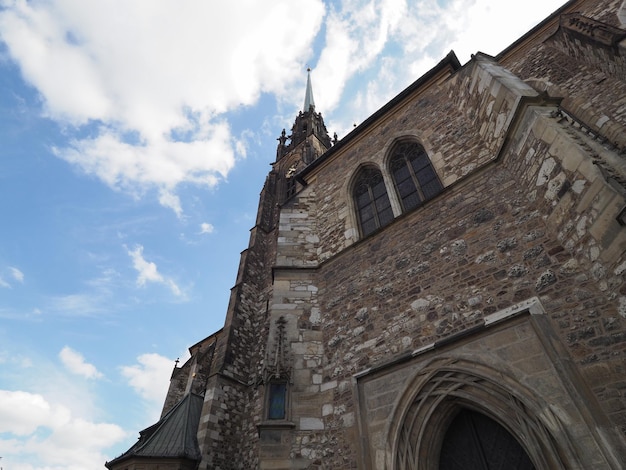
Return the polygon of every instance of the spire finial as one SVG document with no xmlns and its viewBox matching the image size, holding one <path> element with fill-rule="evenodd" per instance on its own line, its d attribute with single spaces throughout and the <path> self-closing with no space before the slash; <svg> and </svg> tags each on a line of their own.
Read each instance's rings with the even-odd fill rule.
<svg viewBox="0 0 626 470">
<path fill-rule="evenodd" d="M 315 108 L 315 105 L 313 95 L 310 75 L 311 69 L 310 67 L 307 67 L 307 82 L 305 96 L 304 107 L 303 111 L 308 112 L 311 107 Z"/>
</svg>

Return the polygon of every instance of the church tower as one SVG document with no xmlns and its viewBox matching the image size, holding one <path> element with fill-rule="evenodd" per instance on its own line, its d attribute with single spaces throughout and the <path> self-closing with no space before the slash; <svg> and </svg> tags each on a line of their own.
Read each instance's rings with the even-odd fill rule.
<svg viewBox="0 0 626 470">
<path fill-rule="evenodd" d="M 298 446 L 298 442 L 313 431 L 322 429 L 321 366 L 323 362 L 322 337 L 317 299 L 317 283 L 315 269 L 317 265 L 315 217 L 310 217 L 317 213 L 317 197 L 300 197 L 304 184 L 299 175 L 330 150 L 332 144 L 321 114 L 316 111 L 309 69 L 303 109 L 296 117 L 289 136 L 284 129 L 278 139 L 276 158 L 262 192 L 257 225 L 273 232 L 266 242 L 271 246 L 272 258 L 267 260 L 271 269 L 271 284 L 267 290 L 266 332 L 259 339 L 264 342 L 258 378 L 257 414 L 258 458 L 263 464 L 276 469 L 310 468 L 311 456 L 294 455 L 293 449 Z"/>
<path fill-rule="evenodd" d="M 291 129 L 291 134 L 287 136 L 284 128 L 278 139 L 279 143 L 277 149 L 276 161 L 274 165 L 278 167 L 278 173 L 285 176 L 284 198 L 290 198 L 296 191 L 296 175 L 300 170 L 314 161 L 331 147 L 331 140 L 328 135 L 321 113 L 316 112 L 311 81 L 310 69 L 308 69 L 305 97 L 303 109 L 299 112 Z"/>
<path fill-rule="evenodd" d="M 304 108 L 297 114 L 289 136 L 284 129 L 278 139 L 277 154 L 261 191 L 256 222 L 251 230 L 248 248 L 242 252 L 236 282 L 232 289 L 224 327 L 189 348 L 191 357 L 180 367 L 174 367 L 160 421 L 140 433 L 140 441 L 122 455 L 106 464 L 108 469 L 117 470 L 135 465 L 146 465 L 149 470 L 160 464 L 177 464 L 180 469 L 195 468 L 206 469 L 259 468 L 261 460 L 274 463 L 272 468 L 292 468 L 290 453 L 294 443 L 295 416 L 291 412 L 293 399 L 297 394 L 304 358 L 303 354 L 292 355 L 290 343 L 299 341 L 297 326 L 302 317 L 293 309 L 283 312 L 281 294 L 275 292 L 275 286 L 281 286 L 281 275 L 279 240 L 283 234 L 284 213 L 289 201 L 302 186 L 297 174 L 317 159 L 332 146 L 321 113 L 316 112 L 309 69 L 305 93 Z M 197 441 L 190 447 L 190 431 L 197 428 Z M 181 407 L 180 403 L 192 403 L 193 407 Z M 296 282 L 302 283 L 301 275 L 295 274 Z M 290 261 L 290 273 L 295 272 Z"/>
<path fill-rule="evenodd" d="M 236 283 L 232 290 L 224 330 L 209 338 L 214 342 L 211 363 L 201 374 L 207 377 L 204 406 L 198 432 L 202 461 L 200 468 L 231 468 L 233 455 L 241 456 L 240 468 L 258 468 L 259 460 L 277 459 L 278 468 L 292 468 L 288 463 L 294 425 L 290 406 L 297 377 L 294 372 L 301 366 L 301 362 L 295 364 L 290 348 L 291 342 L 298 341 L 297 325 L 300 318 L 291 307 L 286 315 L 279 306 L 284 300 L 276 290 L 281 284 L 281 252 L 279 240 L 284 236 L 285 211 L 289 212 L 289 201 L 302 186 L 298 181 L 298 174 L 328 150 L 331 144 L 322 116 L 315 108 L 310 71 L 308 71 L 304 107 L 296 117 L 289 136 L 284 129 L 278 139 L 277 154 L 261 191 L 256 223 L 251 230 L 249 246 L 242 254 Z"/>
<path fill-rule="evenodd" d="M 260 196 L 257 219 L 241 257 L 223 328 L 190 347 L 190 359 L 174 369 L 160 422 L 140 432 L 140 440 L 126 453 L 106 465 L 110 470 L 171 468 L 178 470 L 371 470 L 594 469 L 619 470 L 626 459 L 626 396 L 624 392 L 624 359 L 626 352 L 626 107 L 626 30 L 614 0 L 572 0 L 496 57 L 478 53 L 462 66 L 452 52 L 338 142 L 329 138 L 321 113 L 316 110 L 309 72 L 304 101 L 289 134 L 283 130 Z"/>
</svg>

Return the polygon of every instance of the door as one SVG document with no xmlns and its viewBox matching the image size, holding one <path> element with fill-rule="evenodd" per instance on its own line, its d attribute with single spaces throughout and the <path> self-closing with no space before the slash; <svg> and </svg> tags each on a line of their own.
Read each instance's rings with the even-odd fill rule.
<svg viewBox="0 0 626 470">
<path fill-rule="evenodd" d="M 534 466 L 525 451 L 513 436 L 502 426 L 495 421 L 484 415 L 464 408 L 452 421 L 444 437 L 440 455 L 439 470 L 534 470 Z"/>
</svg>

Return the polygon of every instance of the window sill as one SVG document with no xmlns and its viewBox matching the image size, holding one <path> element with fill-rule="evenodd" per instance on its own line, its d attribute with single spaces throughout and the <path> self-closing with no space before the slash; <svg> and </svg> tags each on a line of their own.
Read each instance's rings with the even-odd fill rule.
<svg viewBox="0 0 626 470">
<path fill-rule="evenodd" d="M 271 429 L 294 429 L 296 426 L 294 422 L 286 420 L 265 420 L 256 426 L 258 430 Z"/>
</svg>

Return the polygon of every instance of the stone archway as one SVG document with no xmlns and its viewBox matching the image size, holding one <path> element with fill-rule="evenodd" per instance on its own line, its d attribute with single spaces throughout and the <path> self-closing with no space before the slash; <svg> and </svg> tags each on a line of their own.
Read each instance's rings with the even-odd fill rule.
<svg viewBox="0 0 626 470">
<path fill-rule="evenodd" d="M 534 466 L 525 451 L 515 438 L 501 425 L 487 416 L 469 409 L 462 409 L 454 418 L 444 436 L 439 458 L 439 470 L 534 470 Z"/>
<path fill-rule="evenodd" d="M 546 406 L 541 406 L 517 383 L 502 373 L 482 365 L 459 359 L 441 359 L 435 361 L 420 373 L 409 389 L 413 391 L 405 397 L 404 406 L 397 416 L 399 424 L 393 435 L 395 449 L 392 468 L 396 470 L 440 470 L 440 454 L 451 429 L 460 413 L 483 416 L 495 425 L 505 430 L 517 444 L 530 463 L 532 467 L 521 467 L 517 470 L 537 468 L 565 469 L 567 457 L 571 452 L 568 443 L 558 447 L 549 428 L 562 436 L 567 434 L 556 415 Z"/>
</svg>

